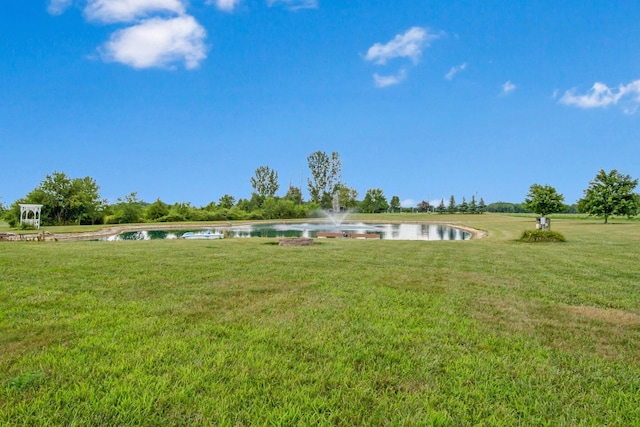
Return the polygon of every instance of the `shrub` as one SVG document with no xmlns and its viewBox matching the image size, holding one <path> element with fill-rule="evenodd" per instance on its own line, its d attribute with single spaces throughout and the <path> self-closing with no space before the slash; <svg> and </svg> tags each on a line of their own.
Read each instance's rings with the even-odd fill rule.
<svg viewBox="0 0 640 427">
<path fill-rule="evenodd" d="M 170 212 L 170 213 L 157 219 L 158 222 L 183 222 L 186 220 L 185 216 L 177 212 Z"/>
<path fill-rule="evenodd" d="M 560 233 L 555 231 L 541 230 L 525 230 L 522 234 L 520 241 L 527 242 L 565 242 L 566 238 Z"/>
</svg>

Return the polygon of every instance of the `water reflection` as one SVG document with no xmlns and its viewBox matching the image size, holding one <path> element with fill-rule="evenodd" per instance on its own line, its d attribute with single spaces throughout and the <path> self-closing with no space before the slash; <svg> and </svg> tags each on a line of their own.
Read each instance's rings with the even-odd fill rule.
<svg viewBox="0 0 640 427">
<path fill-rule="evenodd" d="M 361 234 L 378 234 L 382 240 L 467 240 L 471 238 L 471 234 L 466 231 L 440 224 L 411 224 L 407 223 L 389 224 L 342 223 L 339 227 L 332 224 L 324 223 L 291 223 L 289 224 L 253 224 L 224 227 L 211 227 L 211 231 L 222 233 L 231 238 L 241 238 L 260 237 L 271 238 L 300 237 L 315 238 L 319 232 L 342 233 L 346 235 L 354 233 Z M 125 232 L 107 238 L 103 240 L 134 240 L 175 239 L 181 237 L 185 232 L 198 230 L 146 230 Z"/>
</svg>

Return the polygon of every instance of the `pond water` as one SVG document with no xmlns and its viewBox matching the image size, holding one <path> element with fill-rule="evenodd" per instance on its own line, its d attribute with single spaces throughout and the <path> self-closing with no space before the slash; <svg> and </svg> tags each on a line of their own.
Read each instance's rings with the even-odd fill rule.
<svg viewBox="0 0 640 427">
<path fill-rule="evenodd" d="M 319 232 L 341 232 L 347 234 L 353 233 L 364 234 L 378 234 L 383 240 L 467 240 L 472 237 L 469 232 L 456 228 L 439 224 L 415 224 L 411 223 L 387 224 L 343 223 L 338 226 L 327 223 L 298 223 L 272 224 L 257 224 L 208 228 L 212 231 L 222 233 L 229 237 L 236 238 L 264 237 L 269 238 L 300 237 L 308 237 L 315 238 Z M 179 238 L 187 232 L 196 230 L 149 230 L 124 232 L 101 240 L 135 240 L 174 239 Z"/>
</svg>

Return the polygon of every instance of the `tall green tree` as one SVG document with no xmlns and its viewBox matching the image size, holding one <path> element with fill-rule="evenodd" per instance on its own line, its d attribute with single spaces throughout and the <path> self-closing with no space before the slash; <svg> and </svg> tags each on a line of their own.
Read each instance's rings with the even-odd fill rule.
<svg viewBox="0 0 640 427">
<path fill-rule="evenodd" d="M 444 200 L 442 197 L 440 204 L 437 206 L 436 211 L 440 214 L 444 214 L 446 211 L 445 202 L 444 204 Z"/>
<path fill-rule="evenodd" d="M 41 183 L 39 188 L 41 197 L 40 204 L 43 204 L 43 212 L 44 216 L 52 218 L 55 224 L 64 224 L 70 221 L 71 211 L 72 180 L 63 172 L 54 172 L 50 175 L 46 175 L 45 180 Z"/>
<path fill-rule="evenodd" d="M 109 223 L 127 224 L 143 222 L 143 206 L 144 202 L 142 200 L 138 199 L 137 192 L 131 192 L 123 198 L 118 198 L 116 204 L 113 208 L 114 214 L 107 219 Z"/>
<path fill-rule="evenodd" d="M 250 182 L 256 193 L 265 198 L 274 197 L 279 188 L 278 177 L 278 173 L 270 168 L 269 166 L 259 166 L 255 172 L 255 176 L 250 178 Z"/>
<path fill-rule="evenodd" d="M 231 209 L 235 204 L 235 198 L 228 194 L 224 194 L 226 195 L 221 196 L 218 202 L 218 207 L 224 209 Z"/>
<path fill-rule="evenodd" d="M 300 187 L 296 187 L 290 184 L 286 194 L 284 198 L 287 200 L 293 201 L 294 203 L 298 205 L 302 204 L 303 200 L 302 193 Z"/>
<path fill-rule="evenodd" d="M 461 204 L 457 207 L 457 210 L 462 213 L 464 214 L 468 213 L 469 207 L 468 203 L 466 202 L 466 198 L 463 196 Z"/>
<path fill-rule="evenodd" d="M 156 221 L 163 217 L 167 216 L 170 211 L 170 206 L 162 201 L 161 201 L 159 197 L 156 201 L 148 206 L 145 211 L 145 218 L 150 221 Z"/>
<path fill-rule="evenodd" d="M 48 176 L 33 190 L 24 197 L 16 201 L 12 206 L 7 218 L 10 224 L 16 224 L 20 217 L 20 209 L 19 204 L 23 203 L 43 205 L 41 213 L 41 225 L 62 225 L 72 223 L 94 223 L 102 219 L 106 202 L 100 199 L 99 187 L 94 179 L 90 177 L 80 178 L 71 178 L 63 172 L 54 172 Z"/>
<path fill-rule="evenodd" d="M 349 187 L 343 183 L 338 184 L 337 194 L 339 198 L 340 206 L 346 208 L 347 210 L 357 207 L 358 203 L 358 193 L 356 189 Z"/>
<path fill-rule="evenodd" d="M 76 178 L 71 181 L 71 193 L 69 202 L 72 218 L 79 223 L 88 224 L 94 224 L 97 222 L 101 222 L 107 202 L 100 198 L 99 187 L 94 179 L 88 176 L 84 178 Z"/>
<path fill-rule="evenodd" d="M 475 195 L 472 195 L 472 197 L 468 207 L 468 213 L 475 214 L 477 213 L 477 204 L 476 200 Z"/>
<path fill-rule="evenodd" d="M 633 193 L 638 184 L 638 179 L 633 179 L 628 175 L 622 174 L 615 169 L 612 170 L 608 173 L 601 169 L 593 180 L 589 183 L 589 187 L 584 192 L 584 197 L 578 201 L 578 211 L 595 216 L 603 216 L 605 225 L 607 223 L 610 216 L 624 216 L 631 217 L 637 215 L 638 211 L 638 197 Z"/>
<path fill-rule="evenodd" d="M 307 179 L 308 189 L 311 200 L 326 209 L 331 207 L 331 201 L 341 182 L 341 161 L 337 152 L 332 152 L 330 156 L 321 151 L 317 151 L 307 157 L 308 165 L 311 173 L 311 177 Z"/>
<path fill-rule="evenodd" d="M 487 208 L 486 204 L 483 198 L 481 197 L 478 205 L 478 209 L 477 210 L 479 214 L 482 214 L 486 212 Z"/>
<path fill-rule="evenodd" d="M 447 212 L 451 214 L 455 213 L 457 211 L 457 207 L 455 197 L 452 195 L 451 194 L 449 201 L 448 207 L 447 208 Z"/>
<path fill-rule="evenodd" d="M 365 197 L 362 202 L 362 209 L 364 212 L 377 213 L 384 212 L 388 210 L 389 206 L 388 202 L 384 194 L 382 189 L 377 188 L 375 189 L 368 189 Z"/>
<path fill-rule="evenodd" d="M 401 205 L 400 201 L 399 196 L 395 195 L 393 196 L 392 197 L 390 202 L 390 206 L 389 206 L 392 212 L 399 212 L 401 209 Z"/>
<path fill-rule="evenodd" d="M 545 217 L 550 214 L 564 211 L 567 207 L 564 203 L 564 196 L 558 193 L 554 187 L 547 185 L 532 184 L 524 201 L 523 206 L 527 209 L 543 217 Z"/>
</svg>

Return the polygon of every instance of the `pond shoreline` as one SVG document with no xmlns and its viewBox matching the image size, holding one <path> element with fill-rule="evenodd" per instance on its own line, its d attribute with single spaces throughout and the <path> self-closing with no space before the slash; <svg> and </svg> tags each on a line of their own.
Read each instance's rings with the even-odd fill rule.
<svg viewBox="0 0 640 427">
<path fill-rule="evenodd" d="M 316 223 L 327 222 L 321 219 L 305 219 L 303 220 L 267 221 L 229 222 L 217 223 L 152 223 L 140 224 L 107 226 L 98 230 L 83 232 L 55 233 L 44 232 L 36 233 L 15 233 L 13 238 L 6 240 L 19 241 L 29 240 L 62 241 L 74 241 L 91 240 L 103 238 L 127 232 L 137 231 L 162 230 L 204 230 L 218 227 L 218 228 L 273 224 L 294 224 L 308 222 Z M 469 240 L 480 239 L 486 237 L 487 232 L 467 226 L 445 221 L 384 221 L 391 224 L 405 223 L 408 224 L 432 224 L 445 226 L 461 230 L 472 234 Z M 378 223 L 378 221 L 358 221 L 364 223 Z M 344 221 L 349 224 L 352 221 Z"/>
</svg>

